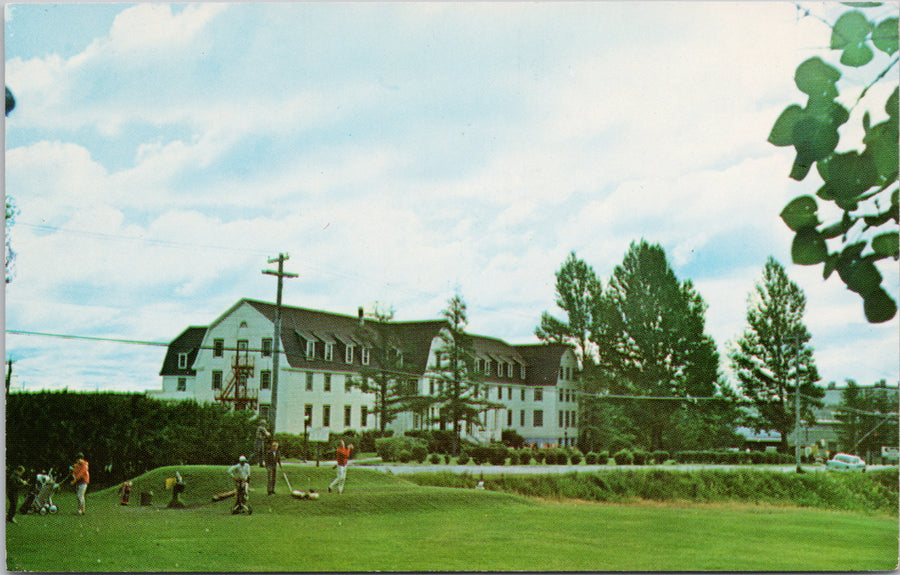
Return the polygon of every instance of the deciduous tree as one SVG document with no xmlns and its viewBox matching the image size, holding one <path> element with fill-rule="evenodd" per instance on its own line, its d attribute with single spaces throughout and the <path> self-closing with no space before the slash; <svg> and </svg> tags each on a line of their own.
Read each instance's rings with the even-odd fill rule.
<svg viewBox="0 0 900 575">
<path fill-rule="evenodd" d="M 622 264 L 616 267 L 601 298 L 592 337 L 598 348 L 599 368 L 608 380 L 611 392 L 659 399 L 633 400 L 627 408 L 627 413 L 651 449 L 666 448 L 666 434 L 671 432 L 672 417 L 689 396 L 710 396 L 718 390 L 718 355 L 713 339 L 705 333 L 705 304 L 689 280 L 680 282 L 668 264 L 663 247 L 642 240 L 632 244 Z M 671 397 L 686 398 L 681 402 Z"/>
</svg>

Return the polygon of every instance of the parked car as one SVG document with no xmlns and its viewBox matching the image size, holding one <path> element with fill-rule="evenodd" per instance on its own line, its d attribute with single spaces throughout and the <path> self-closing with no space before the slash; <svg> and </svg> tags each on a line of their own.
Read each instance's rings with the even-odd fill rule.
<svg viewBox="0 0 900 575">
<path fill-rule="evenodd" d="M 826 464 L 826 469 L 837 471 L 859 471 L 864 472 L 866 468 L 866 465 L 863 459 L 855 455 L 846 454 L 842 453 L 838 453 L 830 460 Z"/>
</svg>

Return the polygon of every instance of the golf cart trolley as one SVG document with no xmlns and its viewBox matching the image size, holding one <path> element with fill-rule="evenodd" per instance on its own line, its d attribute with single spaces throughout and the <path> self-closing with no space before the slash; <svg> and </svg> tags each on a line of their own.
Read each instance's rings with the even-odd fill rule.
<svg viewBox="0 0 900 575">
<path fill-rule="evenodd" d="M 235 503 L 231 512 L 234 515 L 245 513 L 249 515 L 253 512 L 252 508 L 249 504 L 249 482 L 246 480 L 236 480 L 235 499 Z"/>
<path fill-rule="evenodd" d="M 52 502 L 52 496 L 55 491 L 59 489 L 59 485 L 53 477 L 52 471 L 45 474 L 37 474 L 33 488 L 31 492 L 23 503 L 19 510 L 21 514 L 36 513 L 43 515 L 57 513 L 58 509 L 56 505 Z"/>
</svg>

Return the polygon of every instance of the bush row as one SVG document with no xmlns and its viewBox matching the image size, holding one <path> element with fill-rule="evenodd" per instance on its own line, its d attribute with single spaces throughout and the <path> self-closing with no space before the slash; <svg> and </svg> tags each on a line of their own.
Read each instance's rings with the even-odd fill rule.
<svg viewBox="0 0 900 575">
<path fill-rule="evenodd" d="M 458 464 L 465 465 L 471 462 L 477 465 L 487 464 L 496 465 L 528 465 L 532 463 L 551 465 L 607 464 L 611 458 L 618 466 L 629 465 L 639 466 L 665 463 L 669 461 L 685 464 L 726 464 L 733 465 L 766 464 L 788 464 L 793 462 L 793 455 L 768 452 L 711 451 L 684 451 L 672 453 L 663 450 L 651 451 L 621 449 L 612 455 L 607 451 L 584 453 L 573 449 L 555 448 L 531 449 L 511 449 L 501 444 L 466 447 L 457 459 Z M 432 452 L 423 440 L 410 436 L 376 439 L 377 454 L 386 462 L 451 463 L 450 454 Z"/>
</svg>

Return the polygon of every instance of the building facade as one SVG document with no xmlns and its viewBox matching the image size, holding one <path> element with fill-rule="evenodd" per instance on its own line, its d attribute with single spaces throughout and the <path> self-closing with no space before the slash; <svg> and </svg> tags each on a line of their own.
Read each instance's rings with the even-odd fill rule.
<svg viewBox="0 0 900 575">
<path fill-rule="evenodd" d="M 379 429 L 374 396 L 349 383 L 368 368 L 376 368 L 377 358 L 368 339 L 361 335 L 366 324 L 378 324 L 376 320 L 282 305 L 275 417 L 276 432 L 299 434 L 309 430 L 338 433 L 348 430 Z M 238 408 L 255 410 L 262 418 L 270 418 L 273 411 L 274 328 L 276 305 L 243 298 L 209 325 L 189 327 L 170 343 L 161 369 L 162 389 L 148 392 L 151 397 L 167 400 L 194 400 L 203 403 L 220 401 Z M 482 412 L 479 424 L 466 426 L 466 438 L 481 443 L 500 439 L 502 430 L 511 428 L 532 444 L 574 445 L 577 435 L 577 406 L 576 385 L 579 375 L 577 359 L 571 347 L 563 344 L 512 345 L 495 338 L 472 335 L 480 395 L 498 406 Z M 441 320 L 406 322 L 391 322 L 392 344 L 403 359 L 396 378 L 406 381 L 407 389 L 423 396 L 436 396 L 440 383 L 431 370 L 441 346 L 440 332 L 447 324 Z M 437 429 L 438 406 L 431 406 L 431 412 L 403 412 L 386 426 L 397 434 L 414 429 Z"/>
</svg>

